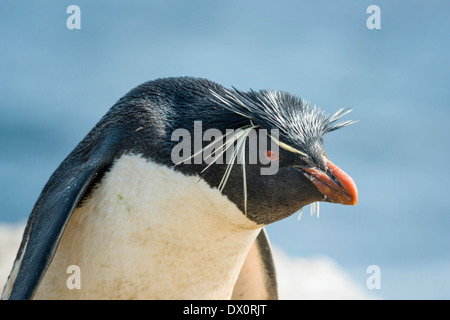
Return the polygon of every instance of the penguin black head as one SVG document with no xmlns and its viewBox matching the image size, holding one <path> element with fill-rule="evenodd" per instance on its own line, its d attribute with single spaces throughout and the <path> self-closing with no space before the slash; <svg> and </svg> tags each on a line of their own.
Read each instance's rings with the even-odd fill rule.
<svg viewBox="0 0 450 320">
<path fill-rule="evenodd" d="M 244 92 L 228 89 L 208 80 L 184 77 L 160 79 L 146 83 L 132 90 L 117 103 L 104 118 L 106 124 L 128 134 L 126 151 L 142 153 L 148 158 L 188 175 L 198 175 L 212 187 L 217 188 L 234 203 L 250 219 L 260 224 L 269 224 L 293 214 L 304 206 L 317 201 L 325 201 L 351 205 L 356 204 L 358 195 L 355 183 L 348 175 L 329 160 L 323 146 L 324 134 L 349 125 L 354 121 L 335 122 L 352 110 L 342 109 L 330 116 L 305 101 L 286 92 L 268 90 Z M 173 157 L 183 153 L 183 162 Z M 256 162 L 251 160 L 256 150 Z M 223 151 L 222 157 L 215 157 Z M 182 142 L 186 148 L 180 148 Z"/>
</svg>

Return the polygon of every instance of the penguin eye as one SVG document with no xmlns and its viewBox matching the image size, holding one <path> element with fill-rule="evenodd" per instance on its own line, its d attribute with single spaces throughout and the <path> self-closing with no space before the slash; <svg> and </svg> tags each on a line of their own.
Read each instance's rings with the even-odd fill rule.
<svg viewBox="0 0 450 320">
<path fill-rule="evenodd" d="M 272 162 L 279 160 L 280 156 L 278 152 L 273 151 L 269 150 L 268 152 L 267 150 L 267 158 Z"/>
</svg>

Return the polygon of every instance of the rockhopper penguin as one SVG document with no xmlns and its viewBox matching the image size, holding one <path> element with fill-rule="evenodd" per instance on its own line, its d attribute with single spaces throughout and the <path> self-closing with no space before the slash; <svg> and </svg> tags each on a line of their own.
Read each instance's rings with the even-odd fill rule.
<svg viewBox="0 0 450 320">
<path fill-rule="evenodd" d="M 154 80 L 136 87 L 118 101 L 58 167 L 45 186 L 30 215 L 19 251 L 3 293 L 4 299 L 278 299 L 276 277 L 269 241 L 263 227 L 293 214 L 304 206 L 321 200 L 355 206 L 358 196 L 355 184 L 347 174 L 329 160 L 323 148 L 323 134 L 349 125 L 353 121 L 337 122 L 350 109 L 342 109 L 330 116 L 289 93 L 268 90 L 243 92 L 235 89 L 228 89 L 205 79 L 182 77 Z M 81 287 L 69 290 L 66 281 L 68 277 L 67 268 L 74 265 L 79 268 Z M 197 134 L 203 137 L 199 149 L 194 138 L 180 150 L 180 142 Z M 263 169 L 270 169 L 276 162 L 276 172 L 262 175 Z M 200 155 L 213 145 L 215 149 L 207 158 Z M 259 156 L 252 162 L 252 151 L 256 145 Z M 183 157 L 181 161 L 174 161 L 174 155 Z M 219 155 L 229 155 L 220 162 Z"/>
</svg>

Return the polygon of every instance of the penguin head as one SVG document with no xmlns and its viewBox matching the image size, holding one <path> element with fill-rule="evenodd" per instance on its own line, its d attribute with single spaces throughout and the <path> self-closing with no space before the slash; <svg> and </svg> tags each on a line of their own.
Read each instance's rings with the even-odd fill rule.
<svg viewBox="0 0 450 320">
<path fill-rule="evenodd" d="M 358 200 L 357 188 L 352 178 L 332 162 L 327 156 L 323 146 L 324 134 L 355 123 L 350 120 L 338 123 L 339 119 L 351 111 L 351 109 L 342 109 L 330 116 L 315 106 L 311 107 L 309 103 L 302 99 L 285 92 L 268 90 L 244 92 L 235 89 L 218 92 L 211 91 L 212 96 L 228 110 L 236 114 L 243 122 L 241 134 L 236 140 L 234 148 L 237 152 L 236 159 L 241 158 L 240 164 L 235 162 L 224 187 L 223 182 L 231 163 L 216 166 L 212 174 L 216 179 L 220 177 L 222 192 L 227 196 L 252 220 L 261 224 L 268 224 L 289 216 L 308 204 L 318 201 L 323 201 L 347 205 L 355 205 Z M 257 162 L 252 164 L 250 160 L 252 153 L 256 155 Z M 232 123 L 238 123 L 235 118 Z M 245 134 L 251 131 L 253 135 Z"/>
<path fill-rule="evenodd" d="M 348 205 L 356 205 L 358 198 L 357 188 L 351 177 L 338 167 L 327 156 L 322 143 L 325 134 L 350 125 L 355 121 L 337 122 L 351 109 L 341 109 L 331 116 L 300 98 L 285 92 L 265 90 L 244 92 L 234 89 L 230 90 L 208 80 L 191 78 L 176 78 L 149 82 L 127 94 L 131 99 L 145 105 L 146 117 L 139 117 L 152 125 L 150 134 L 155 148 L 151 149 L 155 160 L 168 164 L 185 174 L 198 176 L 233 202 L 248 218 L 257 223 L 266 225 L 292 215 L 306 205 L 319 201 Z M 176 149 L 180 140 L 173 135 L 179 130 L 184 130 L 191 141 L 188 154 L 182 159 L 173 159 L 173 155 L 180 152 Z M 200 143 L 196 142 L 196 133 L 200 135 Z M 140 143 L 141 138 L 133 139 Z"/>
</svg>

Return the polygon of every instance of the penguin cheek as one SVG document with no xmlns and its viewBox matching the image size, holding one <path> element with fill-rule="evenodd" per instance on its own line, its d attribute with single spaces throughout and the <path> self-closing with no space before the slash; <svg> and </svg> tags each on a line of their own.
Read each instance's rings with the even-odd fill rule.
<svg viewBox="0 0 450 320">
<path fill-rule="evenodd" d="M 314 202 L 327 200 L 326 199 L 326 198 L 320 190 L 318 190 L 316 186 L 302 174 L 302 184 L 300 188 L 302 206 L 308 205 Z"/>
<path fill-rule="evenodd" d="M 293 214 L 303 207 L 315 202 L 324 200 L 324 196 L 299 169 L 294 170 L 290 169 L 285 170 L 280 170 L 283 176 L 280 180 L 280 182 L 277 188 L 278 197 L 283 204 L 283 206 L 290 208 L 290 214 Z"/>
<path fill-rule="evenodd" d="M 292 197 L 295 202 L 295 211 L 299 210 L 302 207 L 318 201 L 324 201 L 325 197 L 309 179 L 303 174 L 301 169 L 294 168 L 296 169 L 290 169 L 289 175 L 286 179 L 291 180 L 292 188 L 293 192 Z M 283 193 L 287 193 L 284 189 Z"/>
</svg>

